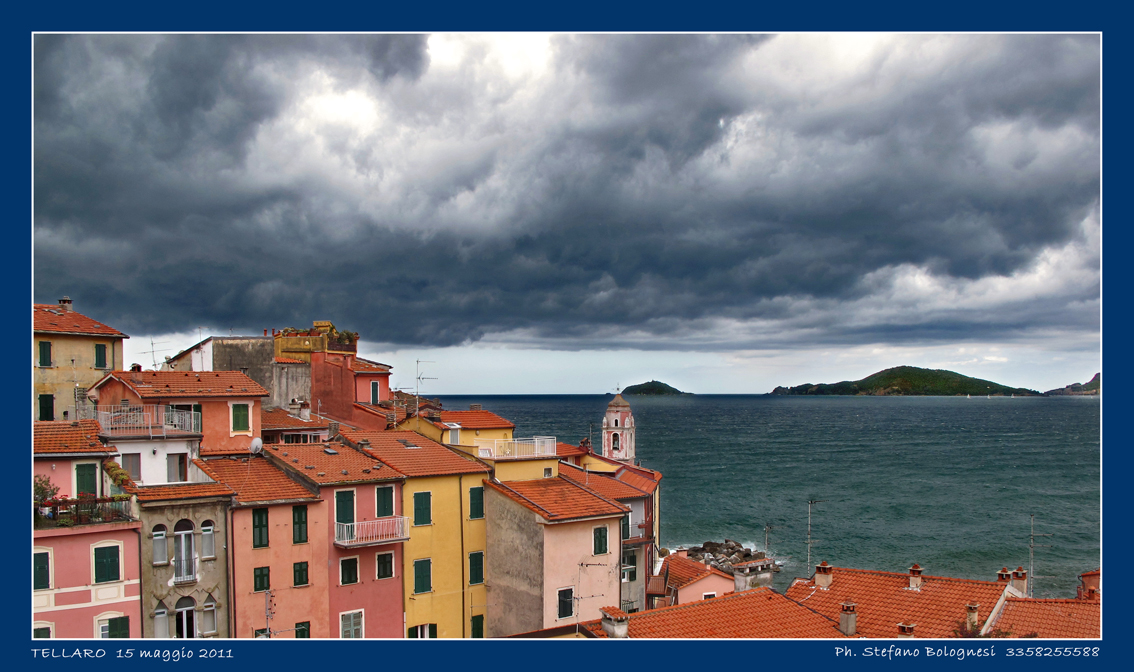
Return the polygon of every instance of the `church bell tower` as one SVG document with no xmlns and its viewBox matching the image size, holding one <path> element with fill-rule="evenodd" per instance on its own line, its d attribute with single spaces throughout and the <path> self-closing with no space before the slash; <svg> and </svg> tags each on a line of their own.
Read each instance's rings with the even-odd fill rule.
<svg viewBox="0 0 1134 672">
<path fill-rule="evenodd" d="M 630 406 L 619 393 L 608 405 L 602 426 L 602 455 L 627 464 L 633 464 L 635 457 L 635 428 L 634 421 Z"/>
</svg>

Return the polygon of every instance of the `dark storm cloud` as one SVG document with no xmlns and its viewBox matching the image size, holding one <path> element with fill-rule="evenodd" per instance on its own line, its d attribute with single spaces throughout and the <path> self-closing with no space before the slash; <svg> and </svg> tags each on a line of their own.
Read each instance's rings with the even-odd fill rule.
<svg viewBox="0 0 1134 672">
<path fill-rule="evenodd" d="M 1099 45 L 1097 36 L 1017 36 L 905 37 L 845 73 L 821 51 L 762 36 L 555 36 L 549 72 L 529 96 L 475 53 L 457 70 L 434 68 L 422 36 L 37 36 L 35 43 L 35 294 L 40 302 L 70 294 L 89 313 L 130 333 L 184 331 L 200 325 L 245 330 L 302 325 L 325 317 L 374 341 L 445 346 L 511 332 L 513 342 L 561 347 L 680 347 L 699 349 L 838 343 L 919 342 L 1022 337 L 1039 329 L 1098 330 L 1097 246 L 1081 223 L 1096 216 L 1099 187 Z M 319 82 L 325 92 L 361 91 L 382 105 L 372 129 L 360 110 L 329 121 L 302 108 Z M 908 268 L 921 268 L 958 293 L 957 306 L 934 305 L 931 294 L 906 306 L 899 282 Z M 1036 289 L 989 289 L 989 278 L 1029 278 L 1039 261 L 1063 249 L 1063 261 Z M 1086 281 L 1060 283 L 1059 273 L 1085 275 Z M 799 76 L 781 73 L 786 52 Z M 722 325 L 750 325 L 721 335 Z"/>
</svg>

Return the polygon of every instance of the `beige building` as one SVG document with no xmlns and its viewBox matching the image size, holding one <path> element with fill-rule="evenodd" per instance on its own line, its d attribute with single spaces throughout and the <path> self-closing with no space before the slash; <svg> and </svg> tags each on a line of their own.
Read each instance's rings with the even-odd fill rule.
<svg viewBox="0 0 1134 672">
<path fill-rule="evenodd" d="M 107 371 L 123 370 L 123 342 L 128 335 L 74 311 L 69 297 L 63 297 L 58 304 L 33 304 L 33 419 L 41 421 L 64 420 L 76 420 L 76 403 L 85 403 L 87 389 L 104 376 Z"/>
</svg>

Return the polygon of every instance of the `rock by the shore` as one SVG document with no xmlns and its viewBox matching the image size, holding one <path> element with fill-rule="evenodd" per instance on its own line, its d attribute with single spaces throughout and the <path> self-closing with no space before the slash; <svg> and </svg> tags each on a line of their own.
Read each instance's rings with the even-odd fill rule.
<svg viewBox="0 0 1134 672">
<path fill-rule="evenodd" d="M 705 541 L 701 546 L 697 546 L 686 549 L 688 558 L 708 565 L 730 575 L 734 573 L 733 565 L 767 557 L 764 552 L 746 548 L 741 544 L 735 541 L 727 539 L 723 542 Z"/>
</svg>

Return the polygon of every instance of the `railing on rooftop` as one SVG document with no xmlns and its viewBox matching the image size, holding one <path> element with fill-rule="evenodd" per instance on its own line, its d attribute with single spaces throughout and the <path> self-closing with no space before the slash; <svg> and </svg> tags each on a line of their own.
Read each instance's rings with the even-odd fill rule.
<svg viewBox="0 0 1134 672">
<path fill-rule="evenodd" d="M 479 458 L 496 460 L 507 459 L 515 459 L 537 457 L 556 457 L 556 437 L 533 437 L 531 438 L 509 439 L 474 439 Z"/>
<path fill-rule="evenodd" d="M 372 545 L 386 543 L 407 538 L 406 530 L 408 518 L 403 516 L 390 516 L 374 520 L 351 523 L 336 523 L 335 543 L 340 546 L 348 547 Z"/>
<path fill-rule="evenodd" d="M 59 500 L 49 504 L 33 504 L 34 528 L 42 529 L 114 522 L 122 522 L 134 520 L 131 499 L 99 498 Z"/>
<path fill-rule="evenodd" d="M 201 412 L 180 410 L 164 405 L 136 405 L 134 406 L 82 406 L 75 410 L 79 419 L 94 419 L 99 422 L 103 434 L 115 436 L 131 436 L 166 437 L 172 434 L 201 433 Z"/>
</svg>

